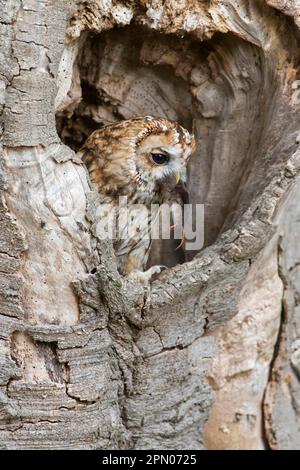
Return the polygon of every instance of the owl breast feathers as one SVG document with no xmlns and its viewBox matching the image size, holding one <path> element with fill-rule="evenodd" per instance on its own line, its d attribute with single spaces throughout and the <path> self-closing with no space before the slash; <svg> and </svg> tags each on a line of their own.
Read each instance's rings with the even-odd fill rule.
<svg viewBox="0 0 300 470">
<path fill-rule="evenodd" d="M 146 218 L 148 222 L 153 221 L 153 217 L 157 217 L 158 212 L 153 211 L 153 203 L 158 207 L 163 203 L 171 200 L 172 191 L 179 179 L 186 181 L 186 165 L 189 157 L 195 149 L 195 139 L 188 131 L 175 122 L 162 118 L 157 118 L 146 116 L 123 121 L 119 123 L 107 126 L 93 132 L 87 139 L 80 152 L 89 171 L 91 180 L 95 185 L 99 193 L 100 205 L 103 209 L 101 213 L 102 218 L 110 217 L 113 210 L 119 223 L 119 232 L 113 242 L 119 270 L 124 275 L 134 275 L 143 271 L 148 258 L 151 242 L 149 236 L 150 224 L 144 223 Z M 121 224 L 120 200 L 126 201 L 129 214 L 133 213 L 136 220 L 140 217 L 143 228 L 128 235 L 128 218 Z M 157 271 L 154 267 L 147 271 L 149 275 Z"/>
</svg>

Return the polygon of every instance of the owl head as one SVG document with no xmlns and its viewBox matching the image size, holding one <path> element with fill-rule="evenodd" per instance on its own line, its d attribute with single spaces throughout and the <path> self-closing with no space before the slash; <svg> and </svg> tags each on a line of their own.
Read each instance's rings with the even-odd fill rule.
<svg viewBox="0 0 300 470">
<path fill-rule="evenodd" d="M 163 187 L 165 181 L 173 180 L 174 184 L 180 180 L 185 181 L 186 177 L 186 165 L 189 158 L 195 149 L 195 141 L 194 136 L 176 122 L 159 117 L 145 116 L 123 121 L 119 123 L 107 126 L 94 132 L 87 140 L 82 149 L 84 153 L 83 159 L 89 168 L 91 178 L 102 191 L 118 192 L 122 194 L 139 190 L 150 193 L 156 191 L 158 187 Z"/>
<path fill-rule="evenodd" d="M 175 122 L 160 118 L 155 118 L 151 116 L 142 117 L 143 129 L 138 133 L 135 145 L 135 158 L 136 172 L 140 181 L 144 183 L 150 180 L 154 182 L 158 182 L 163 183 L 165 179 L 173 178 L 175 182 L 186 179 L 186 165 L 189 158 L 195 148 L 195 139 L 188 131 Z M 137 125 L 141 124 L 140 119 L 137 119 Z"/>
</svg>

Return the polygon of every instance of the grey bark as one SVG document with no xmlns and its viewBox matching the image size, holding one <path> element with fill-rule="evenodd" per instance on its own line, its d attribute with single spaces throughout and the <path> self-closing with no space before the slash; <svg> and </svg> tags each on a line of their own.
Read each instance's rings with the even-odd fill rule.
<svg viewBox="0 0 300 470">
<path fill-rule="evenodd" d="M 3 449 L 83 448 L 88 449 L 213 449 L 300 448 L 299 401 L 299 292 L 298 207 L 300 154 L 298 150 L 300 108 L 295 96 L 299 66 L 299 9 L 296 1 L 214 1 L 74 1 L 0 0 L 0 99 L 2 127 L 0 178 L 0 444 Z M 74 152 L 92 129 L 108 122 L 143 114 L 164 115 L 196 130 L 199 147 L 189 169 L 189 189 L 192 201 L 205 204 L 205 248 L 197 254 L 168 251 L 169 268 L 146 290 L 118 275 L 111 246 L 96 239 L 97 196 L 90 184 L 86 170 Z M 152 254 L 152 261 L 166 261 L 166 247 L 158 243 Z"/>
</svg>

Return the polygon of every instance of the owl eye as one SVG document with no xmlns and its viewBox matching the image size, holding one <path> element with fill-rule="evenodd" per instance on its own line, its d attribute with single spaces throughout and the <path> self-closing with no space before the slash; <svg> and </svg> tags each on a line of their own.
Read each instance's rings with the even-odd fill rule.
<svg viewBox="0 0 300 470">
<path fill-rule="evenodd" d="M 161 153 L 152 153 L 151 156 L 154 163 L 158 165 L 162 165 L 168 163 L 169 160 L 169 156 Z"/>
</svg>

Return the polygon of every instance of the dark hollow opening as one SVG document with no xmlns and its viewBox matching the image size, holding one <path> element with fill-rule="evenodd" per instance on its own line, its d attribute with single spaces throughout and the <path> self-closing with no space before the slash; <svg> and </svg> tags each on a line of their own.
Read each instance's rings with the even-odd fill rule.
<svg viewBox="0 0 300 470">
<path fill-rule="evenodd" d="M 270 117 L 268 112 L 278 85 L 274 77 L 274 70 L 267 64 L 260 48 L 231 34 L 215 34 L 210 41 L 200 42 L 193 38 L 162 34 L 130 26 L 125 28 L 116 29 L 100 34 L 89 34 L 82 45 L 74 69 L 73 85 L 69 93 L 70 105 L 57 114 L 57 128 L 62 141 L 76 151 L 92 131 L 104 125 L 137 116 L 150 114 L 176 120 L 189 130 L 194 130 L 198 144 L 196 153 L 190 161 L 188 187 L 190 203 L 204 204 L 205 222 L 205 246 L 212 244 L 222 232 L 233 224 L 250 199 L 249 194 L 257 189 L 251 182 L 255 161 L 259 158 L 258 149 Z M 154 242 L 149 263 L 173 266 L 192 258 L 196 252 L 186 252 L 182 247 L 176 251 L 178 240 Z"/>
</svg>

